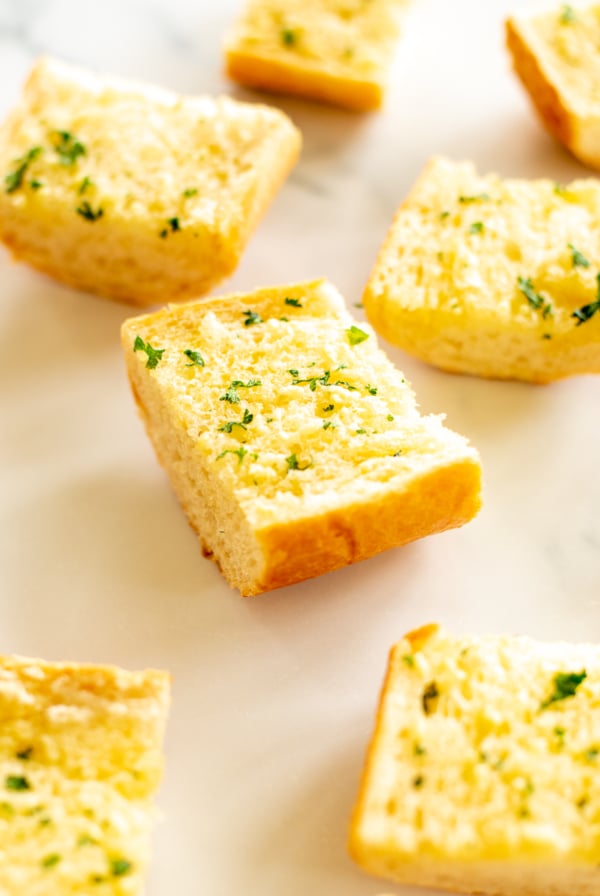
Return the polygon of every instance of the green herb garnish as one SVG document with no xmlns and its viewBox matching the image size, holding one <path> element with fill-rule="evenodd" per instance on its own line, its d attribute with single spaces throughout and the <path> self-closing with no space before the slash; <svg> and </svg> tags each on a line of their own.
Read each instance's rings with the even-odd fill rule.
<svg viewBox="0 0 600 896">
<path fill-rule="evenodd" d="M 55 143 L 54 147 L 59 159 L 60 163 L 65 166 L 70 166 L 74 164 L 79 157 L 86 154 L 86 150 L 84 146 L 74 135 L 67 131 L 57 131 L 53 133 L 58 137 L 58 142 Z"/>
<path fill-rule="evenodd" d="M 450 215 L 451 214 L 449 210 L 444 210 L 444 211 L 440 213 L 440 220 L 443 221 L 447 219 Z"/>
<path fill-rule="evenodd" d="M 154 369 L 156 368 L 164 353 L 165 349 L 154 349 L 149 342 L 145 342 L 138 334 L 134 340 L 133 352 L 142 351 L 147 354 L 146 369 Z"/>
<path fill-rule="evenodd" d="M 298 33 L 296 30 L 289 28 L 283 28 L 281 31 L 281 39 L 284 45 L 288 47 L 295 46 L 298 40 Z"/>
<path fill-rule="evenodd" d="M 424 785 L 425 781 L 424 777 L 421 775 L 417 775 L 413 780 L 412 784 L 415 789 L 419 789 Z"/>
<path fill-rule="evenodd" d="M 531 307 L 535 310 L 541 311 L 544 319 L 552 313 L 552 304 L 544 299 L 544 297 L 536 291 L 532 279 L 528 278 L 518 277 L 518 288 L 525 297 Z"/>
<path fill-rule="evenodd" d="M 578 267 L 589 268 L 590 264 L 589 260 L 571 243 L 569 243 L 568 246 L 572 253 L 572 261 L 573 267 Z"/>
<path fill-rule="evenodd" d="M 543 710 L 557 702 L 573 697 L 576 693 L 579 687 L 587 677 L 587 673 L 585 670 L 580 673 L 565 673 L 559 672 L 554 677 L 554 693 L 542 703 L 540 708 Z"/>
<path fill-rule="evenodd" d="M 197 188 L 188 188 L 183 191 L 183 196 L 186 198 L 190 198 L 195 196 L 199 193 Z"/>
<path fill-rule="evenodd" d="M 367 393 L 371 395 L 377 395 L 378 391 L 378 387 L 375 387 L 369 384 L 367 384 L 366 389 Z"/>
<path fill-rule="evenodd" d="M 160 237 L 164 239 L 168 236 L 169 232 L 174 233 L 180 231 L 181 229 L 180 219 L 177 217 L 172 217 L 167 220 L 167 227 L 162 229 L 159 234 Z"/>
<path fill-rule="evenodd" d="M 413 655 L 411 654 L 406 654 L 402 656 L 402 660 L 408 667 L 413 668 L 415 665 L 415 659 Z"/>
<path fill-rule="evenodd" d="M 232 381 L 229 387 L 223 396 L 219 397 L 221 401 L 226 401 L 233 404 L 236 404 L 240 402 L 240 398 L 237 390 L 241 388 L 254 388 L 262 385 L 262 381 L 257 379 L 250 379 L 247 383 L 237 380 Z"/>
<path fill-rule="evenodd" d="M 585 757 L 588 762 L 595 762 L 600 754 L 600 750 L 597 748 L 590 748 L 585 753 Z"/>
<path fill-rule="evenodd" d="M 425 688 L 422 695 L 422 702 L 423 710 L 426 715 L 430 715 L 436 710 L 438 701 L 440 694 L 436 682 L 432 681 Z"/>
<path fill-rule="evenodd" d="M 26 173 L 32 162 L 39 156 L 42 151 L 42 147 L 36 146 L 31 149 L 23 156 L 15 161 L 16 166 L 15 170 L 6 175 L 4 179 L 5 185 L 5 192 L 9 194 L 14 192 L 21 187 Z"/>
<path fill-rule="evenodd" d="M 313 466 L 312 460 L 304 463 L 299 462 L 295 453 L 286 458 L 286 462 L 288 467 L 288 472 L 291 470 L 303 471 Z"/>
<path fill-rule="evenodd" d="M 224 424 L 218 428 L 218 431 L 229 433 L 232 433 L 234 427 L 239 427 L 245 430 L 249 424 L 253 421 L 254 415 L 247 409 L 245 409 L 242 421 L 231 421 Z"/>
<path fill-rule="evenodd" d="M 560 16 L 560 24 L 571 24 L 577 22 L 577 17 L 574 8 L 569 4 L 565 4 L 562 8 Z"/>
<path fill-rule="evenodd" d="M 319 384 L 325 386 L 329 385 L 331 373 L 329 370 L 324 372 L 324 374 L 320 376 L 311 377 L 303 379 L 298 378 L 299 371 L 295 369 L 289 369 L 288 371 L 294 379 L 292 381 L 292 385 L 310 384 L 309 385 L 310 390 L 314 392 Z"/>
<path fill-rule="evenodd" d="M 88 201 L 84 200 L 76 209 L 76 212 L 86 220 L 92 222 L 96 221 L 103 216 L 104 212 L 100 206 L 95 211 Z"/>
<path fill-rule="evenodd" d="M 185 365 L 186 367 L 190 367 L 194 366 L 203 367 L 205 366 L 205 362 L 199 351 L 188 349 L 183 351 L 183 353 L 190 361 L 190 363 Z"/>
<path fill-rule="evenodd" d="M 28 747 L 22 750 L 21 750 L 16 753 L 16 758 L 23 761 L 27 761 L 31 758 L 33 751 L 33 747 Z"/>
<path fill-rule="evenodd" d="M 23 776 L 14 775 L 10 775 L 5 778 L 5 785 L 6 789 L 14 791 L 27 791 L 31 790 L 31 786 L 27 778 Z"/>
<path fill-rule="evenodd" d="M 237 456 L 240 466 L 248 452 L 241 444 L 237 450 L 229 449 L 222 452 L 217 456 L 217 460 L 223 459 L 226 455 L 231 454 Z"/>
<path fill-rule="evenodd" d="M 264 322 L 260 314 L 249 309 L 245 311 L 244 310 L 243 315 L 246 319 L 244 321 L 244 326 L 250 326 L 258 324 Z"/>
<path fill-rule="evenodd" d="M 459 202 L 462 204 L 467 204 L 486 201 L 491 201 L 491 196 L 485 192 L 480 194 L 474 195 L 463 195 L 459 196 Z"/>
<path fill-rule="evenodd" d="M 79 186 L 78 191 L 79 195 L 83 195 L 87 190 L 89 188 L 94 186 L 94 183 L 88 176 L 84 177 Z"/>
<path fill-rule="evenodd" d="M 32 179 L 29 183 L 30 188 L 34 190 L 38 190 L 42 188 L 44 186 L 43 182 L 36 179 Z"/>
<path fill-rule="evenodd" d="M 579 326 L 588 321 L 600 310 L 600 273 L 597 276 L 598 291 L 596 300 L 574 311 L 571 316 L 577 320 L 576 326 Z"/>
<path fill-rule="evenodd" d="M 469 229 L 469 233 L 474 235 L 478 235 L 482 233 L 484 229 L 484 223 L 480 221 L 472 223 Z"/>
<path fill-rule="evenodd" d="M 365 332 L 359 328 L 353 325 L 348 329 L 346 331 L 350 345 L 353 346 L 357 345 L 365 341 L 369 338 L 369 334 Z"/>
<path fill-rule="evenodd" d="M 417 756 L 422 756 L 426 755 L 427 751 L 425 747 L 423 747 L 423 745 L 418 742 L 417 741 L 414 745 L 414 754 Z"/>
<path fill-rule="evenodd" d="M 323 424 L 322 429 L 326 430 L 330 428 L 336 428 L 336 424 L 334 424 L 332 420 L 328 420 L 323 422 Z"/>
<path fill-rule="evenodd" d="M 111 874 L 115 877 L 119 877 L 127 875 L 133 869 L 133 865 L 129 860 L 122 858 L 118 858 L 110 860 L 110 868 Z"/>
<path fill-rule="evenodd" d="M 59 864 L 62 858 L 59 854 L 54 853 L 54 854 L 49 855 L 45 858 L 40 863 L 43 868 L 48 869 L 52 868 Z"/>
</svg>

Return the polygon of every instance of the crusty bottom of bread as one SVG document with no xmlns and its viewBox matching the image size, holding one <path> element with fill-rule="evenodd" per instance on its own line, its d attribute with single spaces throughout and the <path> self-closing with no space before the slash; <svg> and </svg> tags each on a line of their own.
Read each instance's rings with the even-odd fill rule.
<svg viewBox="0 0 600 896">
<path fill-rule="evenodd" d="M 400 493 L 387 493 L 377 500 L 351 504 L 328 512 L 274 525 L 255 532 L 229 496 L 216 494 L 198 460 L 193 471 L 183 458 L 194 454 L 185 433 L 172 433 L 164 410 L 154 405 L 151 425 L 142 394 L 143 380 L 139 384 L 131 380 L 133 394 L 160 463 L 167 472 L 180 503 L 200 541 L 204 555 L 214 560 L 227 580 L 245 596 L 249 597 L 302 581 L 368 558 L 389 548 L 400 546 L 417 539 L 463 525 L 477 514 L 481 505 L 481 468 L 472 455 L 440 463 L 425 474 L 414 477 Z M 235 546 L 219 540 L 219 518 L 225 517 L 229 528 L 234 517 L 237 521 Z M 157 425 L 157 415 L 165 414 L 162 425 Z"/>
<path fill-rule="evenodd" d="M 384 91 L 382 84 L 374 81 L 351 79 L 325 71 L 297 64 L 288 64 L 284 61 L 257 54 L 253 54 L 230 48 L 226 54 L 226 73 L 232 79 L 248 87 L 276 93 L 294 95 L 358 112 L 374 111 L 382 106 Z"/>
</svg>

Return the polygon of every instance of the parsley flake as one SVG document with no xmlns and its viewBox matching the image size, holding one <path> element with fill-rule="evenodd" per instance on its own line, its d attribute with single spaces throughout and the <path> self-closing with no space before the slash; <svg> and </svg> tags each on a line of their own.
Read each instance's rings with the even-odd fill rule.
<svg viewBox="0 0 600 896">
<path fill-rule="evenodd" d="M 469 229 L 469 234 L 477 235 L 481 234 L 484 230 L 484 223 L 480 221 L 472 223 Z"/>
<path fill-rule="evenodd" d="M 247 449 L 245 449 L 243 445 L 239 445 L 241 446 L 236 450 L 228 449 L 222 452 L 217 456 L 217 460 L 223 459 L 226 455 L 231 454 L 237 456 L 239 464 L 241 465 L 245 457 L 248 453 Z M 257 455 L 252 455 L 255 457 Z"/>
<path fill-rule="evenodd" d="M 303 471 L 313 466 L 313 461 L 311 460 L 304 463 L 298 461 L 296 453 L 295 453 L 286 458 L 286 462 L 288 467 L 288 472 L 292 470 Z"/>
<path fill-rule="evenodd" d="M 22 186 L 24 178 L 30 165 L 42 152 L 42 147 L 36 146 L 31 149 L 21 157 L 14 162 L 17 166 L 14 171 L 7 174 L 4 179 L 5 187 L 5 192 L 9 194 L 14 192 Z"/>
<path fill-rule="evenodd" d="M 246 319 L 244 321 L 244 326 L 250 326 L 258 324 L 264 322 L 260 314 L 249 309 L 245 311 L 244 310 L 243 315 Z"/>
<path fill-rule="evenodd" d="M 164 353 L 165 349 L 155 349 L 149 342 L 145 342 L 138 334 L 134 340 L 133 352 L 142 351 L 147 354 L 146 367 L 148 369 L 154 369 L 156 368 Z"/>
<path fill-rule="evenodd" d="M 86 155 L 86 151 L 85 147 L 74 135 L 67 131 L 56 131 L 53 136 L 58 139 L 53 141 L 55 150 L 59 158 L 60 164 L 64 166 L 70 166 L 74 164 L 80 156 Z"/>
<path fill-rule="evenodd" d="M 426 755 L 427 751 L 425 747 L 417 741 L 414 745 L 414 754 L 417 756 L 422 756 Z"/>
<path fill-rule="evenodd" d="M 298 298 L 285 297 L 284 302 L 287 305 L 292 306 L 298 308 L 300 308 L 304 307 Z"/>
<path fill-rule="evenodd" d="M 576 326 L 579 326 L 591 319 L 600 309 L 600 274 L 598 274 L 596 279 L 597 279 L 598 288 L 596 300 L 574 311 L 571 316 L 577 320 Z"/>
<path fill-rule="evenodd" d="M 87 221 L 94 222 L 103 216 L 104 212 L 100 206 L 95 211 L 88 201 L 84 200 L 76 209 L 76 212 Z"/>
<path fill-rule="evenodd" d="M 167 226 L 160 231 L 159 236 L 164 239 L 168 236 L 169 232 L 173 233 L 181 231 L 181 225 L 179 217 L 172 217 L 167 220 Z"/>
<path fill-rule="evenodd" d="M 565 673 L 559 672 L 554 677 L 554 693 L 542 703 L 540 708 L 543 710 L 555 703 L 569 698 L 574 697 L 580 685 L 584 682 L 587 677 L 587 673 L 584 669 L 581 673 Z"/>
<path fill-rule="evenodd" d="M 413 655 L 411 654 L 406 654 L 402 656 L 402 660 L 409 668 L 413 668 L 415 665 L 415 659 Z"/>
<path fill-rule="evenodd" d="M 528 278 L 518 277 L 518 288 L 525 297 L 531 307 L 535 310 L 541 311 L 544 319 L 552 314 L 552 304 L 545 299 L 540 293 L 536 292 L 532 279 Z"/>
<path fill-rule="evenodd" d="M 33 747 L 28 747 L 22 750 L 21 750 L 16 753 L 16 758 L 23 761 L 27 761 L 31 758 L 33 751 Z"/>
<path fill-rule="evenodd" d="M 367 384 L 366 389 L 367 393 L 371 395 L 377 395 L 378 391 L 378 388 L 373 386 L 369 384 Z"/>
<path fill-rule="evenodd" d="M 359 328 L 353 325 L 348 329 L 346 331 L 350 345 L 353 346 L 357 345 L 365 341 L 369 338 L 369 334 L 365 332 Z"/>
<path fill-rule="evenodd" d="M 118 858 L 110 860 L 110 868 L 111 874 L 115 877 L 125 876 L 132 871 L 133 867 L 132 863 L 128 860 L 123 858 Z"/>
<path fill-rule="evenodd" d="M 562 8 L 560 16 L 560 24 L 572 24 L 577 22 L 577 17 L 574 8 L 569 4 L 565 4 Z"/>
<path fill-rule="evenodd" d="M 205 367 L 205 362 L 199 351 L 187 349 L 182 352 L 190 361 L 190 363 L 185 365 L 187 367 L 194 367 L 192 366 Z"/>
<path fill-rule="evenodd" d="M 432 681 L 425 688 L 422 695 L 422 704 L 423 710 L 426 715 L 430 715 L 435 712 L 440 694 L 436 682 Z"/>
<path fill-rule="evenodd" d="M 322 429 L 326 430 L 330 428 L 337 428 L 335 423 L 332 422 L 334 421 L 328 420 L 323 422 L 323 424 Z"/>
<path fill-rule="evenodd" d="M 281 39 L 284 45 L 288 47 L 292 47 L 296 45 L 298 40 L 298 33 L 296 30 L 289 28 L 283 28 L 281 31 Z"/>
<path fill-rule="evenodd" d="M 238 426 L 245 430 L 249 424 L 253 421 L 254 415 L 247 409 L 245 409 L 242 421 L 231 421 L 224 424 L 218 428 L 218 431 L 229 433 L 232 433 L 233 427 Z"/>
<path fill-rule="evenodd" d="M 43 182 L 36 179 L 32 179 L 29 183 L 30 188 L 34 190 L 38 190 L 42 188 L 44 186 Z"/>
<path fill-rule="evenodd" d="M 50 869 L 56 866 L 61 862 L 62 858 L 59 854 L 55 853 L 49 855 L 42 860 L 40 864 L 45 869 Z"/>
<path fill-rule="evenodd" d="M 232 404 L 237 404 L 241 401 L 237 390 L 241 388 L 254 388 L 262 385 L 262 381 L 257 379 L 250 379 L 247 383 L 237 380 L 232 381 L 229 387 L 223 396 L 219 397 L 221 401 L 226 401 Z"/>
<path fill-rule="evenodd" d="M 459 202 L 462 204 L 469 204 L 478 202 L 491 201 L 492 197 L 485 192 L 477 195 L 463 195 L 459 196 Z"/>
<path fill-rule="evenodd" d="M 590 268 L 590 261 L 571 243 L 569 243 L 568 246 L 572 253 L 572 261 L 573 267 L 577 267 Z"/>
<path fill-rule="evenodd" d="M 421 775 L 419 775 L 414 778 L 412 783 L 414 788 L 416 789 L 420 789 L 424 785 L 425 781 L 424 777 Z"/>
<path fill-rule="evenodd" d="M 5 779 L 5 785 L 6 789 L 14 791 L 27 791 L 31 790 L 31 786 L 27 778 L 23 776 L 13 775 L 8 775 Z"/>
<path fill-rule="evenodd" d="M 78 191 L 79 195 L 83 195 L 89 188 L 95 186 L 94 182 L 86 175 L 81 182 L 79 186 Z"/>
<path fill-rule="evenodd" d="M 184 190 L 182 195 L 186 198 L 190 198 L 195 196 L 199 193 L 197 188 L 188 188 Z"/>
</svg>

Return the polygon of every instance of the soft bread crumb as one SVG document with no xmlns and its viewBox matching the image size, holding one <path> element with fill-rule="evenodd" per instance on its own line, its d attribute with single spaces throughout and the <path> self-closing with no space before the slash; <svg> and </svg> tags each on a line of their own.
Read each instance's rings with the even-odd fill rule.
<svg viewBox="0 0 600 896">
<path fill-rule="evenodd" d="M 134 393 L 154 447 L 204 548 L 214 558 L 230 583 L 248 596 L 314 576 L 416 538 L 465 523 L 475 515 L 480 506 L 480 469 L 477 454 L 462 438 L 443 427 L 439 417 L 420 417 L 409 385 L 378 348 L 370 327 L 356 327 L 337 292 L 323 280 L 203 301 L 127 321 L 122 330 L 123 346 Z"/>
<path fill-rule="evenodd" d="M 36 659 L 5 657 L 0 659 L 0 890 L 3 896 L 79 896 L 93 892 L 99 896 L 133 896 L 140 892 L 144 868 L 147 863 L 150 831 L 154 818 L 153 797 L 162 773 L 161 747 L 169 696 L 169 679 L 163 672 L 128 672 L 115 668 L 46 663 Z"/>
<path fill-rule="evenodd" d="M 600 648 L 596 645 L 547 644 L 520 637 L 454 637 L 434 626 L 401 640 L 393 649 L 351 832 L 351 852 L 367 871 L 401 883 L 497 896 L 597 896 L 599 884 L 598 855 L 600 851 L 600 796 L 595 785 L 600 751 Z M 566 687 L 564 676 L 575 676 Z"/>
<path fill-rule="evenodd" d="M 37 62 L 26 84 L 21 101 L 0 130 L 0 237 L 16 257 L 74 287 L 142 306 L 200 296 L 235 269 L 252 231 L 298 156 L 300 134 L 283 113 L 265 106 L 240 103 L 230 99 L 181 97 L 169 91 L 97 75 L 48 59 Z"/>
<path fill-rule="evenodd" d="M 390 67 L 400 31 L 400 17 L 407 0 L 311 0 L 247 0 L 244 13 L 228 38 L 225 49 L 227 72 L 235 80 L 246 85 L 281 93 L 295 94 L 358 111 L 366 111 L 380 107 L 382 103 Z"/>
<path fill-rule="evenodd" d="M 489 377 L 542 383 L 577 374 L 600 372 L 600 184 L 594 180 L 581 180 L 562 186 L 548 180 L 502 180 L 497 175 L 479 176 L 471 163 L 455 163 L 439 157 L 429 163 L 405 203 L 400 208 L 378 258 L 363 299 L 369 320 L 384 337 L 413 355 L 445 370 Z"/>
<path fill-rule="evenodd" d="M 570 4 L 563 3 L 544 10 L 522 12 L 509 18 L 506 24 L 508 45 L 516 72 L 528 92 L 533 103 L 547 129 L 579 159 L 594 168 L 600 168 L 600 58 L 598 52 L 600 37 L 600 3 Z"/>
</svg>

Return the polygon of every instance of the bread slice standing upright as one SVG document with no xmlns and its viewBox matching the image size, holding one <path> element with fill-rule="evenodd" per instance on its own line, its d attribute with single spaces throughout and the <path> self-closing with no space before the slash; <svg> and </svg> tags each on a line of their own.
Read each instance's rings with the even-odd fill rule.
<svg viewBox="0 0 600 896">
<path fill-rule="evenodd" d="M 315 576 L 417 538 L 468 522 L 480 506 L 480 467 L 477 453 L 464 439 L 443 427 L 439 417 L 419 417 L 412 389 L 377 346 L 371 329 L 356 325 L 335 289 L 322 280 L 186 304 L 125 322 L 121 335 L 131 384 L 150 438 L 206 553 L 213 557 L 229 582 L 245 595 L 253 595 Z"/>
<path fill-rule="evenodd" d="M 295 0 L 246 0 L 245 9 L 227 39 L 225 49 L 227 73 L 235 80 L 248 86 L 280 93 L 294 94 L 357 111 L 366 111 L 378 108 L 382 104 L 392 60 L 400 31 L 400 18 L 407 0 Z"/>
<path fill-rule="evenodd" d="M 563 186 L 548 180 L 530 181 L 478 175 L 473 165 L 436 158 L 429 163 L 397 214 L 377 260 L 363 298 L 368 319 L 383 336 L 412 355 L 448 371 L 542 383 L 577 374 L 600 372 L 600 182 L 588 178 Z"/>
<path fill-rule="evenodd" d="M 597 786 L 600 757 L 600 646 L 588 644 L 542 643 L 523 637 L 490 636 L 486 637 L 452 636 L 432 625 L 407 635 L 392 651 L 360 794 L 351 829 L 351 852 L 365 870 L 400 883 L 486 896 L 596 896 L 600 890 L 600 793 Z"/>
<path fill-rule="evenodd" d="M 0 893 L 4 896 L 137 896 L 141 891 L 143 874 L 148 858 L 150 834 L 155 815 L 153 797 L 162 773 L 162 743 L 169 698 L 169 676 L 158 671 L 130 672 L 111 667 L 51 663 L 19 657 L 0 657 Z"/>
<path fill-rule="evenodd" d="M 548 131 L 568 148 L 578 159 L 594 168 L 600 168 L 600 55 L 598 51 L 600 40 L 600 2 L 581 4 L 556 4 L 544 9 L 525 10 L 510 17 L 506 24 L 508 45 L 515 69 Z"/>
<path fill-rule="evenodd" d="M 237 102 L 227 98 L 183 97 L 166 90 L 91 73 L 51 60 L 40 60 L 32 70 L 20 102 L 0 130 L 0 237 L 15 257 L 76 288 L 144 306 L 200 296 L 235 269 L 252 231 L 299 154 L 300 134 L 284 114 L 268 107 Z"/>
</svg>

